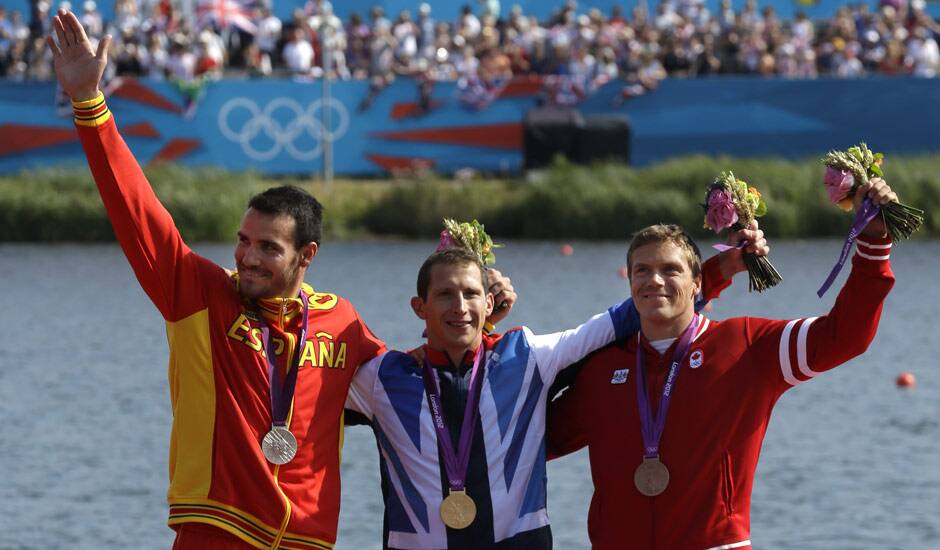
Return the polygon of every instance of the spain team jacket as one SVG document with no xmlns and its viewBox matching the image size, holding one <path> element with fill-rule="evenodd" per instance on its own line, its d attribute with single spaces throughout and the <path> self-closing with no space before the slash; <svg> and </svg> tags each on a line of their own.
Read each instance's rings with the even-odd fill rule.
<svg viewBox="0 0 940 550">
<path fill-rule="evenodd" d="M 76 126 L 95 180 L 119 242 L 143 290 L 164 317 L 169 348 L 169 382 L 173 414 L 169 461 L 169 524 L 204 523 L 225 530 L 256 547 L 303 550 L 332 548 L 336 535 L 340 502 L 339 462 L 342 443 L 342 413 L 348 389 L 358 366 L 385 350 L 383 344 L 369 330 L 346 299 L 303 285 L 310 302 L 308 337 L 302 348 L 296 342 L 301 320 L 295 300 L 260 305 L 278 336 L 274 342 L 279 364 L 301 355 L 289 428 L 300 444 L 295 458 L 283 466 L 270 465 L 262 455 L 260 442 L 272 425 L 269 384 L 258 316 L 240 298 L 231 277 L 219 266 L 193 252 L 182 239 L 171 218 L 156 197 L 134 157 L 122 139 L 102 98 L 76 105 Z"/>
<path fill-rule="evenodd" d="M 655 497 L 642 496 L 634 486 L 634 472 L 645 456 L 636 395 L 636 353 L 646 355 L 648 396 L 655 412 L 676 344 L 660 356 L 641 335 L 604 348 L 585 362 L 572 386 L 549 406 L 548 447 L 550 456 L 560 456 L 588 446 L 594 490 L 588 517 L 588 531 L 593 548 L 601 550 L 716 550 L 750 548 L 750 499 L 760 449 L 776 400 L 786 391 L 864 352 L 874 337 L 884 300 L 895 281 L 888 260 L 891 243 L 887 240 L 859 239 L 850 276 L 828 315 L 790 320 L 773 320 L 743 317 L 717 322 L 700 316 L 700 325 L 674 385 L 659 452 L 671 476 L 666 491 Z"/>
</svg>

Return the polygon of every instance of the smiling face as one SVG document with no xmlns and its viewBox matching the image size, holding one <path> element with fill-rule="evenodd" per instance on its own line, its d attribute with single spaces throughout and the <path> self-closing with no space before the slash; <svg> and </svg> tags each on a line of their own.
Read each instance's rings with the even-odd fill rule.
<svg viewBox="0 0 940 550">
<path fill-rule="evenodd" d="M 493 297 L 485 291 L 482 272 L 478 264 L 467 262 L 453 263 L 437 263 L 431 267 L 428 287 L 425 297 L 416 296 L 412 298 L 412 306 L 417 316 L 426 322 L 428 345 L 432 348 L 446 352 L 454 364 L 459 364 L 466 352 L 479 346 L 481 341 L 484 321 L 493 310 Z"/>
<path fill-rule="evenodd" d="M 691 321 L 694 314 L 694 301 L 701 287 L 701 275 L 695 275 L 689 262 L 687 252 L 675 243 L 667 241 L 643 245 L 632 251 L 629 267 L 631 294 L 640 316 L 643 333 L 648 339 L 653 340 L 679 336 Z"/>
<path fill-rule="evenodd" d="M 298 250 L 295 244 L 295 220 L 286 214 L 272 215 L 250 208 L 246 212 L 238 232 L 238 242 L 235 248 L 234 257 L 239 276 L 239 293 L 243 298 L 252 299 L 280 297 L 295 297 L 299 292 L 306 268 L 310 264 L 317 251 L 316 243 L 309 243 Z"/>
</svg>

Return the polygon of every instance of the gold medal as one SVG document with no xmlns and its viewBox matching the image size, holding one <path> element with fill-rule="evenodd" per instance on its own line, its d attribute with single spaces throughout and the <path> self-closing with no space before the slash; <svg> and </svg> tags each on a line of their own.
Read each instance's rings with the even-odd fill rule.
<svg viewBox="0 0 940 550">
<path fill-rule="evenodd" d="M 669 483 L 670 477 L 669 472 L 665 465 L 661 462 L 658 456 L 650 458 L 644 457 L 643 462 L 637 467 L 634 477 L 635 486 L 641 494 L 652 497 L 663 493 Z"/>
<path fill-rule="evenodd" d="M 443 501 L 440 507 L 440 514 L 445 525 L 453 529 L 462 529 L 467 527 L 474 521 L 476 514 L 476 507 L 472 498 L 467 495 L 465 490 L 456 491 L 452 489 L 449 494 Z"/>
</svg>

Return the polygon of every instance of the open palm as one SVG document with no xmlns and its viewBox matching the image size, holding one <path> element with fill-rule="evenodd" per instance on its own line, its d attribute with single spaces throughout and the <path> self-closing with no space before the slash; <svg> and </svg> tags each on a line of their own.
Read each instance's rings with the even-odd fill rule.
<svg viewBox="0 0 940 550">
<path fill-rule="evenodd" d="M 72 12 L 61 10 L 52 20 L 58 43 L 51 36 L 47 36 L 46 41 L 52 53 L 55 72 L 62 89 L 72 100 L 79 101 L 95 98 L 98 93 L 98 85 L 107 63 L 107 51 L 110 44 L 110 36 L 104 37 L 99 44 L 97 51 L 93 50 L 81 24 Z"/>
</svg>

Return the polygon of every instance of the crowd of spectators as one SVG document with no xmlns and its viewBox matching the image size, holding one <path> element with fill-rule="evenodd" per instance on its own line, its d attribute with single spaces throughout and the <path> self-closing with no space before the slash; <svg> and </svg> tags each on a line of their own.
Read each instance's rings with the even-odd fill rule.
<svg viewBox="0 0 940 550">
<path fill-rule="evenodd" d="M 771 7 L 758 8 L 756 0 L 750 0 L 736 13 L 728 0 L 722 0 L 718 12 L 710 12 L 702 0 L 664 0 L 649 11 L 637 7 L 628 16 L 615 7 L 608 15 L 596 9 L 579 10 L 576 1 L 568 0 L 546 21 L 524 14 L 518 6 L 501 12 L 499 0 L 480 0 L 473 6 L 464 6 L 455 21 L 436 20 L 429 4 L 419 4 L 415 13 L 384 14 L 381 6 L 341 21 L 327 0 L 311 0 L 289 20 L 279 20 L 263 3 L 248 9 L 236 23 L 221 29 L 210 12 L 185 14 L 173 0 L 115 0 L 114 19 L 104 22 L 93 0 L 73 4 L 34 0 L 30 14 L 0 10 L 0 77 L 16 80 L 52 78 L 51 59 L 43 42 L 55 10 L 64 6 L 76 12 L 94 42 L 106 33 L 112 35 L 110 74 L 189 81 L 200 78 L 287 76 L 306 78 L 370 79 L 380 85 L 402 75 L 416 75 L 432 81 L 470 78 L 491 81 L 518 75 L 562 75 L 593 82 L 621 78 L 648 89 L 664 77 L 707 77 L 718 74 L 782 76 L 793 78 L 812 78 L 823 75 L 858 77 L 868 74 L 935 76 L 940 72 L 940 25 L 925 12 L 923 0 L 883 0 L 876 9 L 864 3 L 842 7 L 832 18 L 812 21 L 804 13 L 783 21 Z"/>
</svg>

